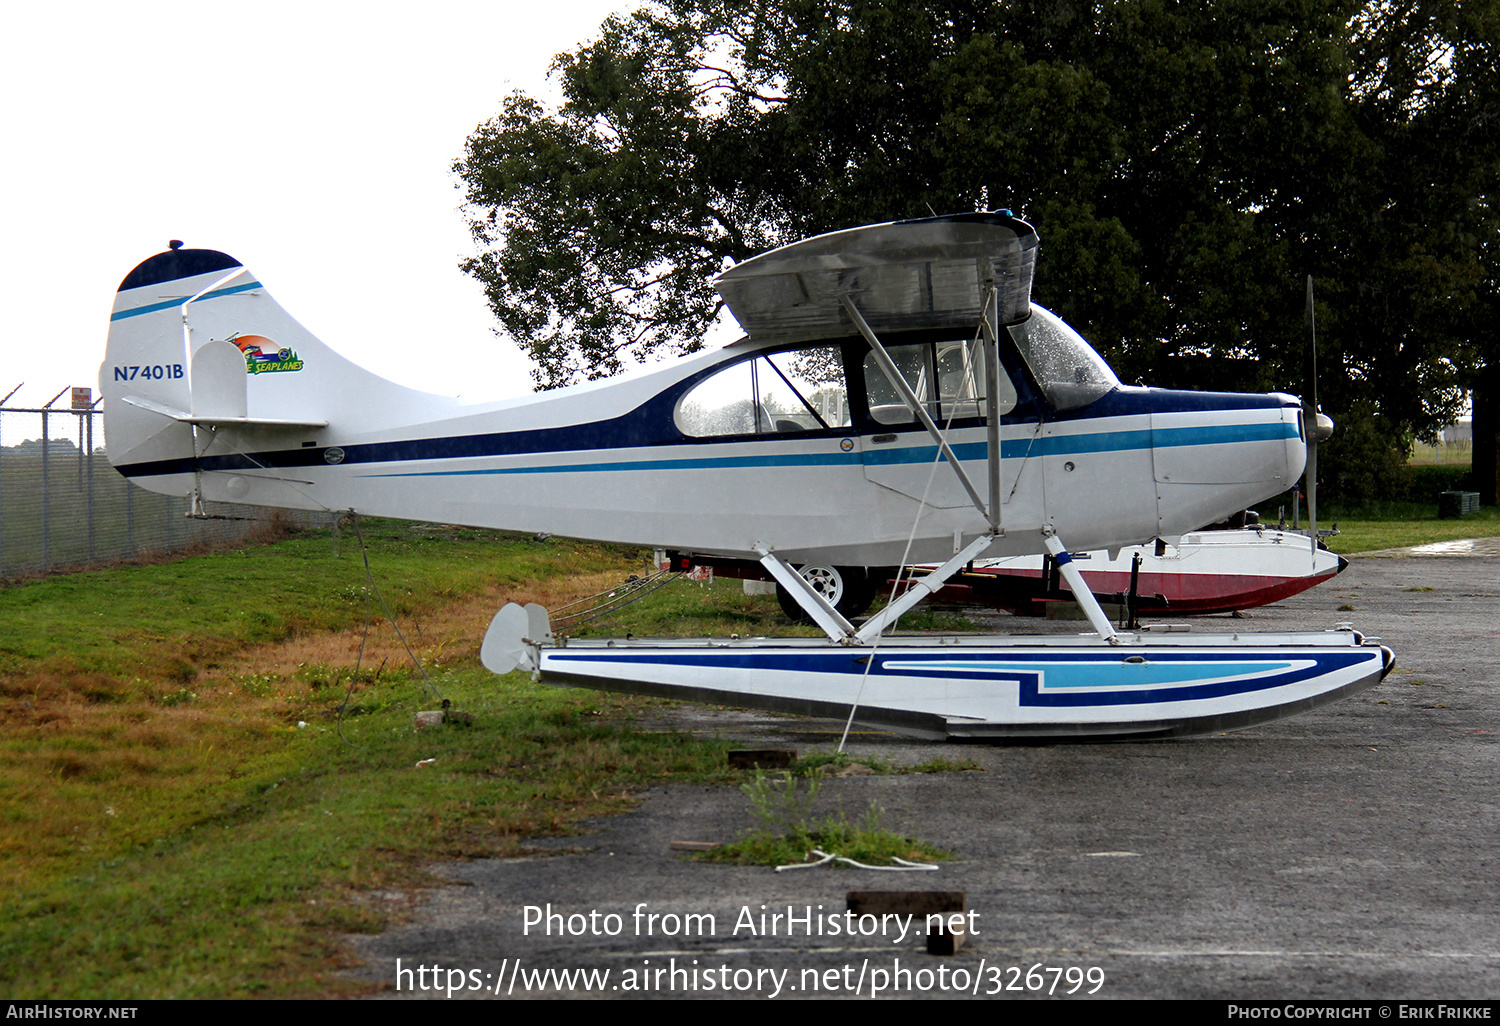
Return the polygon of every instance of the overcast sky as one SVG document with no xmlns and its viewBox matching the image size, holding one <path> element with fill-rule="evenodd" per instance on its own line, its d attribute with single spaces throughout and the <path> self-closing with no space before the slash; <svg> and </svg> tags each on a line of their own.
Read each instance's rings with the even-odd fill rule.
<svg viewBox="0 0 1500 1026">
<path fill-rule="evenodd" d="M 528 364 L 511 343 L 497 338 L 479 287 L 456 267 L 471 248 L 451 167 L 469 133 L 513 90 L 548 96 L 546 73 L 553 55 L 594 36 L 607 13 L 635 6 L 620 0 L 558 0 L 528 5 L 510 0 L 430 0 L 420 5 L 268 0 L 253 5 L 142 0 L 136 3 L 16 4 L 8 7 L 0 60 L 0 121 L 5 153 L 0 295 L 8 315 L 0 395 L 25 382 L 8 406 L 40 406 L 68 385 L 96 385 L 114 292 L 127 271 L 174 240 L 231 254 L 245 264 L 289 312 L 324 341 L 386 377 L 427 390 L 476 398 L 515 396 L 531 390 Z"/>
</svg>

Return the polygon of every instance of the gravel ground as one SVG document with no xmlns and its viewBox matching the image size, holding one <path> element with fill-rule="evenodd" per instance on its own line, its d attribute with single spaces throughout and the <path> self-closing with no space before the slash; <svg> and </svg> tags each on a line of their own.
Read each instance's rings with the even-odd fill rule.
<svg viewBox="0 0 1500 1026">
<path fill-rule="evenodd" d="M 1156 743 L 1030 746 L 920 742 L 885 734 L 857 733 L 850 751 L 907 766 L 937 757 L 974 761 L 982 772 L 855 777 L 827 781 L 818 805 L 856 817 L 874 800 L 884 809 L 884 824 L 955 852 L 937 872 L 898 874 L 826 867 L 789 872 L 696 864 L 668 851 L 672 840 L 730 840 L 751 825 L 745 796 L 733 788 L 670 787 L 652 790 L 635 813 L 594 823 L 593 834 L 545 844 L 582 853 L 435 866 L 454 885 L 388 899 L 408 906 L 405 923 L 378 937 L 350 938 L 366 964 L 356 975 L 386 985 L 386 997 L 573 996 L 935 996 L 1022 997 L 1052 990 L 1100 997 L 1243 999 L 1489 999 L 1500 997 L 1500 856 L 1500 541 L 1365 555 L 1331 583 L 1233 621 L 1233 630 L 1321 629 L 1345 620 L 1396 650 L 1398 668 L 1377 688 L 1299 717 L 1228 734 Z M 900 921 L 864 922 L 868 935 L 848 936 L 843 911 L 849 890 L 902 889 L 965 891 L 973 932 L 954 957 L 928 956 L 918 924 L 903 937 Z M 809 752 L 834 748 L 839 724 L 684 706 L 665 712 L 672 726 Z M 1217 616 L 1194 621 L 1200 631 L 1232 627 Z M 996 617 L 997 626 L 1036 629 L 1038 622 Z M 591 981 L 554 975 L 576 970 L 596 973 Z M 1043 629 L 1077 631 L 1079 624 L 1047 624 Z"/>
</svg>

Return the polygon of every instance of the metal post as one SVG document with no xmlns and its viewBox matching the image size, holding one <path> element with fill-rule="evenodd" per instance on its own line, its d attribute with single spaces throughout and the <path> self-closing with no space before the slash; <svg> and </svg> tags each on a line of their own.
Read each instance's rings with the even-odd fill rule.
<svg viewBox="0 0 1500 1026">
<path fill-rule="evenodd" d="M 137 553 L 134 537 L 133 508 L 133 497 L 135 489 L 127 483 L 127 487 L 125 491 L 126 513 L 126 538 L 127 554 L 132 557 Z"/>
<path fill-rule="evenodd" d="M 93 431 L 94 410 L 90 409 L 81 415 L 87 421 L 86 430 L 86 492 L 88 556 L 91 561 L 95 558 L 95 521 Z"/>
<path fill-rule="evenodd" d="M 1127 630 L 1135 630 L 1139 628 L 1138 608 L 1138 584 L 1139 572 L 1143 562 L 1143 555 L 1137 550 L 1133 555 L 1131 571 L 1130 586 L 1127 603 L 1128 616 L 1126 626 Z"/>
<path fill-rule="evenodd" d="M 49 414 L 47 409 L 43 407 L 42 414 L 42 549 L 41 556 L 42 570 L 50 569 L 50 484 L 49 461 L 50 440 L 49 433 Z"/>
<path fill-rule="evenodd" d="M 5 567 L 4 561 L 3 536 L 4 512 L 3 506 L 6 490 L 4 486 L 3 466 L 0 466 L 0 573 L 4 573 Z M 3 425 L 4 417 L 4 411 L 0 409 L 0 425 Z M 0 454 L 3 454 L 3 439 L 0 439 Z M 3 406 L 3 400 L 0 400 L 0 406 Z"/>
</svg>

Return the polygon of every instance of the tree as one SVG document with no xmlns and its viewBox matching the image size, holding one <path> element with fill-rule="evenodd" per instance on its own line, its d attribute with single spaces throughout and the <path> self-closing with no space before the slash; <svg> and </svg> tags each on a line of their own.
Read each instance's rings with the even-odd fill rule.
<svg viewBox="0 0 1500 1026">
<path fill-rule="evenodd" d="M 1127 378 L 1159 374 L 1178 355 L 1197 355 L 1200 387 L 1302 389 L 1302 285 L 1309 272 L 1318 280 L 1323 402 L 1336 419 L 1360 401 L 1395 446 L 1446 421 L 1478 373 L 1493 325 L 1492 263 L 1497 227 L 1488 199 L 1495 177 L 1496 8 L 1500 0 L 1362 3 L 1357 0 L 1130 0 L 1108 4 L 1078 0 L 760 0 L 667 0 L 603 25 L 599 39 L 556 59 L 565 102 L 554 112 L 519 94 L 473 135 L 459 165 L 480 254 L 465 266 L 483 282 L 503 329 L 533 354 L 542 387 L 605 375 L 658 351 L 690 352 L 720 308 L 707 279 L 728 264 L 806 234 L 933 212 L 1008 207 L 1037 224 L 1043 243 L 1035 296 L 1080 328 Z"/>
<path fill-rule="evenodd" d="M 598 41 L 555 61 L 567 101 L 557 113 L 518 93 L 506 99 L 502 114 L 478 128 L 456 168 L 465 181 L 473 235 L 484 251 L 463 266 L 480 280 L 504 331 L 531 352 L 537 383 L 544 388 L 616 373 L 632 355 L 638 360 L 661 349 L 691 352 L 720 307 L 709 279 L 725 266 L 776 244 L 783 236 L 780 212 L 761 198 L 745 159 L 753 154 L 758 114 L 777 97 L 758 98 L 752 87 L 715 74 L 705 62 L 714 37 L 677 16 L 644 11 L 630 18 L 610 18 Z"/>
<path fill-rule="evenodd" d="M 1331 399 L 1335 409 L 1350 409 L 1363 398 L 1375 402 L 1375 422 L 1405 445 L 1415 436 L 1430 436 L 1460 413 L 1466 389 L 1474 395 L 1476 419 L 1483 423 L 1489 396 L 1485 366 L 1496 364 L 1494 265 L 1500 228 L 1491 202 L 1500 164 L 1500 3 L 1409 0 L 1367 5 L 1352 22 L 1350 42 L 1354 71 L 1348 99 L 1372 159 L 1348 185 L 1337 210 L 1341 222 L 1320 232 L 1329 294 L 1329 329 L 1341 345 L 1342 373 L 1330 377 L 1338 386 Z M 1488 501 L 1494 502 L 1494 455 L 1490 455 Z M 1482 472 L 1483 446 L 1476 446 L 1476 472 Z M 1341 444 L 1337 434 L 1331 448 L 1336 454 Z"/>
</svg>

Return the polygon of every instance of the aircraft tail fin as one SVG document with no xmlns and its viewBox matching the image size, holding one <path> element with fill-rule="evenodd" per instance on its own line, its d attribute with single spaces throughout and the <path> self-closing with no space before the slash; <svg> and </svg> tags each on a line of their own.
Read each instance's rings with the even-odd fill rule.
<svg viewBox="0 0 1500 1026">
<path fill-rule="evenodd" d="M 167 494 L 208 496 L 201 473 L 205 456 L 285 449 L 323 449 L 333 444 L 328 431 L 330 420 L 338 419 L 341 438 L 363 427 L 378 410 L 423 408 L 414 398 L 437 399 L 395 385 L 345 359 L 317 339 L 286 312 L 247 268 L 228 254 L 212 250 L 185 249 L 173 241 L 171 248 L 140 263 L 121 283 L 115 299 L 105 359 L 100 371 L 107 451 L 112 464 L 139 485 Z"/>
</svg>

